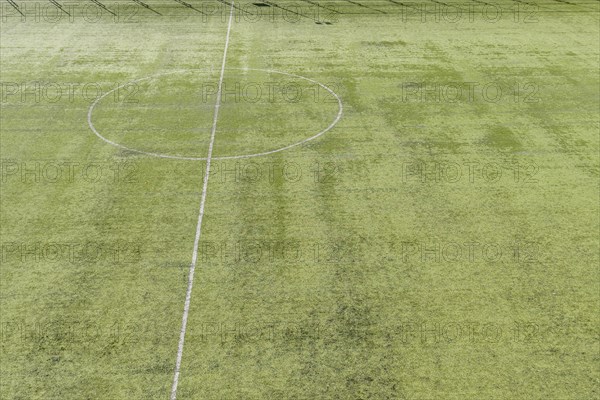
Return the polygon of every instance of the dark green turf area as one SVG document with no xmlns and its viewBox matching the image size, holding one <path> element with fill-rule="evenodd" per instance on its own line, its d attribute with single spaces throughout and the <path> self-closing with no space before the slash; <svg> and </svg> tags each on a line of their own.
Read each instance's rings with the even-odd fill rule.
<svg viewBox="0 0 600 400">
<path fill-rule="evenodd" d="M 599 397 L 599 120 L 600 2 L 589 0 L 407 2 L 392 0 L 267 1 L 260 5 L 236 1 L 197 264 L 177 399 L 415 399 L 594 399 Z M 59 3 L 65 12 L 50 3 L 17 0 L 0 5 L 0 120 L 1 138 L 0 399 L 169 399 L 206 162 L 152 157 L 131 150 L 206 158 L 227 29 L 228 5 L 218 1 L 130 1 Z M 262 157 L 235 159 L 219 157 L 266 152 L 296 143 L 324 131 L 335 119 L 340 106 L 323 84 L 343 101 L 343 116 L 333 128 L 312 141 Z M 116 147 L 96 137 L 88 125 L 89 106 L 103 93 L 92 114 L 93 125 L 105 138 L 128 148 Z"/>
</svg>

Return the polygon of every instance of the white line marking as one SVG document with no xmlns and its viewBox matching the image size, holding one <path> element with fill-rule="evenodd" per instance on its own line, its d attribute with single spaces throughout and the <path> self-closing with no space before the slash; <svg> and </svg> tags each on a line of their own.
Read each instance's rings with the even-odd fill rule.
<svg viewBox="0 0 600 400">
<path fill-rule="evenodd" d="M 315 139 L 323 135 L 332 129 L 341 119 L 343 112 L 343 104 L 339 96 L 331 89 L 325 85 L 315 80 L 299 75 L 275 70 L 271 70 L 251 68 L 230 68 L 226 70 L 256 71 L 279 74 L 301 79 L 317 84 L 331 94 L 338 101 L 338 112 L 335 118 L 328 127 L 312 136 L 295 143 L 280 148 L 259 153 L 240 155 L 218 156 L 213 157 L 212 160 L 236 159 L 240 159 L 256 157 L 268 155 L 289 149 L 300 145 Z M 116 142 L 110 140 L 100 134 L 92 123 L 92 117 L 94 109 L 101 100 L 114 92 L 126 86 L 157 77 L 177 73 L 190 72 L 190 70 L 179 70 L 159 74 L 130 81 L 105 93 L 96 99 L 91 105 L 88 111 L 88 125 L 97 137 L 109 144 L 136 153 L 159 158 L 184 160 L 199 161 L 205 161 L 206 157 L 195 157 L 180 155 L 172 155 L 145 151 L 125 146 Z"/>
<path fill-rule="evenodd" d="M 213 147 L 215 138 L 216 130 L 221 99 L 222 86 L 225 70 L 226 60 L 230 36 L 234 6 L 234 1 L 232 0 L 228 25 L 225 45 L 216 101 L 214 111 L 213 121 L 205 171 L 198 220 L 196 230 L 192 259 L 188 277 L 188 284 L 187 288 L 179 340 L 176 363 L 173 382 L 170 399 L 176 400 L 177 390 L 178 385 L 185 338 L 188 317 L 191 300 L 191 296 L 194 276 L 198 253 L 198 247 L 201 234 L 201 230 L 204 213 Z"/>
</svg>

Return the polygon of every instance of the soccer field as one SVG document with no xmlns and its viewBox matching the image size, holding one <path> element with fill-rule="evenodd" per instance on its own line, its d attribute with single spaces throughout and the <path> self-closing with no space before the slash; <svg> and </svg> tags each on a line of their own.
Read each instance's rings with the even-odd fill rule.
<svg viewBox="0 0 600 400">
<path fill-rule="evenodd" d="M 210 0 L 56 1 L 2 0 L 0 20 L 0 399 L 199 399 L 203 400 L 322 399 L 595 399 L 600 396 L 599 349 L 600 2 L 596 0 L 412 0 Z"/>
</svg>

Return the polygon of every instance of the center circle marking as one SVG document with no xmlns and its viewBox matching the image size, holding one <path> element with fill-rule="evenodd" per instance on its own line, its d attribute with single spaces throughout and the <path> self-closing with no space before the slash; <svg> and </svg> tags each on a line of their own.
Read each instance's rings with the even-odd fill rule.
<svg viewBox="0 0 600 400">
<path fill-rule="evenodd" d="M 293 77 L 299 79 L 305 80 L 318 85 L 334 96 L 338 103 L 338 111 L 336 116 L 329 126 L 316 134 L 302 140 L 283 147 L 259 153 L 211 157 L 212 160 L 235 159 L 248 158 L 268 155 L 289 149 L 311 141 L 321 136 L 330 130 L 338 123 L 342 116 L 343 112 L 343 104 L 339 96 L 331 89 L 325 85 L 315 80 L 300 75 L 274 70 L 247 68 L 230 68 L 225 70 L 254 71 L 264 72 Z M 104 141 L 114 146 L 133 152 L 150 156 L 171 159 L 199 161 L 207 160 L 207 157 L 192 157 L 180 155 L 173 155 L 161 153 L 145 151 L 126 146 L 111 140 L 100 134 L 93 124 L 92 119 L 94 109 L 101 100 L 112 93 L 129 85 L 166 75 L 189 72 L 193 72 L 195 70 L 178 70 L 165 73 L 157 74 L 130 81 L 111 90 L 98 97 L 89 108 L 87 117 L 88 125 L 95 135 Z"/>
</svg>

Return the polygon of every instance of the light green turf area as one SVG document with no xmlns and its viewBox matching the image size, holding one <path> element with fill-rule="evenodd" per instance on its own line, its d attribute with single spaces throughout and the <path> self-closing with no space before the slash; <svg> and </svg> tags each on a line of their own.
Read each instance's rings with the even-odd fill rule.
<svg viewBox="0 0 600 400">
<path fill-rule="evenodd" d="M 240 1 L 233 20 L 214 153 L 215 157 L 265 152 L 295 143 L 326 129 L 339 112 L 337 100 L 314 80 L 329 87 L 343 100 L 343 117 L 334 128 L 309 143 L 263 157 L 213 160 L 177 399 L 593 399 L 599 396 L 599 201 L 599 2 L 590 0 L 451 2 L 462 14 L 441 2 L 359 1 L 285 1 L 262 7 Z M 87 123 L 88 109 L 98 94 L 123 86 L 97 103 L 91 116 L 95 127 L 105 138 L 141 151 L 196 157 L 206 157 L 227 26 L 228 6 L 216 1 L 188 0 L 195 10 L 173 1 L 146 0 L 160 16 L 133 2 L 104 2 L 118 17 L 102 11 L 99 21 L 92 21 L 96 6 L 70 5 L 72 20 L 49 21 L 47 4 L 17 0 L 24 19 L 5 1 L 0 18 L 1 144 L 0 399 L 167 399 L 170 393 L 202 185 L 205 162 L 155 158 L 112 146 L 94 135 Z"/>
</svg>

